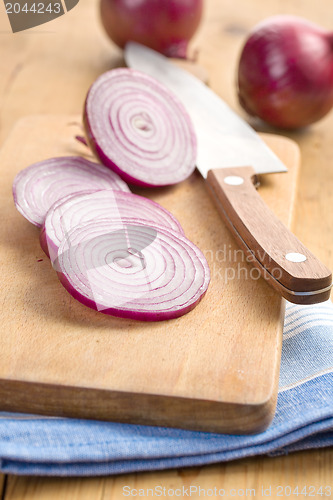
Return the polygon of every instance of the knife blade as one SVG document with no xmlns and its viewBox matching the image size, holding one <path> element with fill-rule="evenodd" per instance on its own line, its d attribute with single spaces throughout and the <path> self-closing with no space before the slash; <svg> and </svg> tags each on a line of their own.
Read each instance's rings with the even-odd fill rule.
<svg viewBox="0 0 333 500">
<path fill-rule="evenodd" d="M 205 178 L 210 169 L 217 168 L 250 165 L 254 167 L 257 173 L 286 172 L 287 168 L 251 127 L 237 116 L 217 95 L 198 79 L 187 72 L 169 62 L 167 58 L 156 52 L 144 46 L 134 42 L 130 42 L 126 45 L 124 53 L 126 64 L 130 67 L 137 69 L 152 76 L 173 91 L 182 102 L 189 113 L 196 131 L 198 149 L 196 166 Z M 221 142 L 221 137 L 225 138 Z"/>
<path fill-rule="evenodd" d="M 165 56 L 135 42 L 130 42 L 126 45 L 124 53 L 126 64 L 130 67 L 148 74 L 158 80 L 171 90 L 184 105 L 192 120 L 197 137 L 198 151 L 196 166 L 206 180 L 207 185 L 225 222 L 246 254 L 248 260 L 259 270 L 261 274 L 280 294 L 291 302 L 308 304 L 320 302 L 329 299 L 332 283 L 332 274 L 281 222 L 263 201 L 253 185 L 257 174 L 287 171 L 286 167 L 250 126 L 228 107 L 225 102 L 197 78 L 171 63 Z"/>
</svg>

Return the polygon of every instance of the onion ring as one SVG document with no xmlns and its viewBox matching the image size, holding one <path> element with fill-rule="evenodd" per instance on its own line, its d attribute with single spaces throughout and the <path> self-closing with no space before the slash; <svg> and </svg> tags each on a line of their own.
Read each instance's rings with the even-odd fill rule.
<svg viewBox="0 0 333 500">
<path fill-rule="evenodd" d="M 29 221 L 33 224 L 39 227 L 43 224 L 46 214 L 50 207 L 57 201 L 65 196 L 90 189 L 104 189 L 106 188 L 129 192 L 130 191 L 126 183 L 118 176 L 102 165 L 90 161 L 84 158 L 78 157 L 57 157 L 38 162 L 30 166 L 19 172 L 15 178 L 13 185 L 13 195 L 15 204 L 18 211 Z"/>
<path fill-rule="evenodd" d="M 146 224 L 132 219 L 115 222 L 111 219 L 92 221 L 72 229 L 59 247 L 57 268 L 60 281 L 72 296 L 88 307 L 113 316 L 144 321 L 159 321 L 178 317 L 192 310 L 199 302 L 207 290 L 210 278 L 210 272 L 206 259 L 200 250 L 183 235 L 155 224 Z"/>
<path fill-rule="evenodd" d="M 185 234 L 179 222 L 172 214 L 157 203 L 149 199 L 131 193 L 109 190 L 101 190 L 97 191 L 89 191 L 84 194 L 78 194 L 68 197 L 57 202 L 51 207 L 46 216 L 40 235 L 40 240 L 41 246 L 45 253 L 54 261 L 57 255 L 59 246 L 65 235 L 74 227 L 85 223 L 93 219 L 96 220 L 107 217 L 115 221 L 130 218 L 140 219 L 149 223 L 155 223 L 183 234 Z"/>
<path fill-rule="evenodd" d="M 119 68 L 104 73 L 92 85 L 86 98 L 83 120 L 88 142 L 92 150 L 102 163 L 118 174 L 127 182 L 138 185 L 151 187 L 175 184 L 185 179 L 194 171 L 196 158 L 196 138 L 193 126 L 189 116 L 183 105 L 173 93 L 163 85 L 148 75 L 132 69 Z"/>
</svg>

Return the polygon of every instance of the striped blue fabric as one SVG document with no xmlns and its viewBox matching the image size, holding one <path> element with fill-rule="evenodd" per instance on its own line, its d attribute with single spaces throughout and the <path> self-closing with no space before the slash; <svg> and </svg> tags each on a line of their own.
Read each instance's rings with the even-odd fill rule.
<svg viewBox="0 0 333 500">
<path fill-rule="evenodd" d="M 333 306 L 331 302 L 314 306 L 299 306 L 287 304 L 284 333 L 278 402 L 275 417 L 271 425 L 265 432 L 252 436 L 224 435 L 164 428 L 18 414 L 0 412 L 0 470 L 5 473 L 37 475 L 78 476 L 106 475 L 137 471 L 156 470 L 209 464 L 262 454 L 271 455 L 283 454 L 299 450 L 333 446 Z"/>
</svg>

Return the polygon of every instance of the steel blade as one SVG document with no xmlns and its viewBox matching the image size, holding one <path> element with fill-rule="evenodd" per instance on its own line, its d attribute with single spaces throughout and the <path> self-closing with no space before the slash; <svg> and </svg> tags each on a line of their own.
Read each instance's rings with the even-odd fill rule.
<svg viewBox="0 0 333 500">
<path fill-rule="evenodd" d="M 129 42 L 125 48 L 125 61 L 128 66 L 146 73 L 158 80 L 175 93 L 184 105 L 192 119 L 197 136 L 198 146 L 197 167 L 205 178 L 210 169 L 226 167 L 251 166 L 259 173 L 283 172 L 288 170 L 281 161 L 265 143 L 249 124 L 240 117 L 216 94 L 197 78 L 173 64 L 163 55 L 135 42 Z"/>
</svg>

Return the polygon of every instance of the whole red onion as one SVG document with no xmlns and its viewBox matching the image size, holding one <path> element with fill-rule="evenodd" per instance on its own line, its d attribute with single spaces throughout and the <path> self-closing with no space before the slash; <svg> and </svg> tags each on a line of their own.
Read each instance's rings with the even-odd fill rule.
<svg viewBox="0 0 333 500">
<path fill-rule="evenodd" d="M 317 121 L 327 114 L 333 105 L 333 33 L 326 31 L 320 27 L 301 18 L 283 15 L 269 18 L 255 27 L 246 42 L 241 54 L 238 70 L 238 93 L 240 104 L 250 114 L 260 118 L 273 126 L 292 129 L 309 125 Z"/>
<path fill-rule="evenodd" d="M 121 48 L 130 40 L 143 44 L 170 57 L 186 58 L 187 46 L 190 39 L 194 34 L 199 24 L 202 13 L 203 0 L 100 0 L 100 10 L 102 23 L 106 32 L 113 42 Z"/>
</svg>

